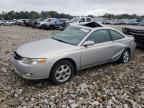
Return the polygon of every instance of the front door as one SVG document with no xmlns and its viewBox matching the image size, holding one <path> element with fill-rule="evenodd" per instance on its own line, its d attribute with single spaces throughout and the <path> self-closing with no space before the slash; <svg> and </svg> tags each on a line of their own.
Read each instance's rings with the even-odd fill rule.
<svg viewBox="0 0 144 108">
<path fill-rule="evenodd" d="M 94 32 L 87 38 L 86 42 L 87 41 L 94 41 L 95 43 L 94 45 L 85 47 L 86 46 L 82 46 L 81 64 L 81 66 L 82 68 L 88 66 L 92 65 L 99 64 L 110 61 L 112 59 L 113 53 L 113 41 L 112 43 L 111 39 L 109 35 L 109 32 L 106 30 L 99 30 Z"/>
</svg>

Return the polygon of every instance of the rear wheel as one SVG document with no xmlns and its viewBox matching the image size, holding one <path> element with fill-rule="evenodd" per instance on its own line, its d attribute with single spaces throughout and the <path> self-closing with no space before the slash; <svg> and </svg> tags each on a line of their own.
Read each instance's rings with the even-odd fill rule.
<svg viewBox="0 0 144 108">
<path fill-rule="evenodd" d="M 53 67 L 50 75 L 50 79 L 53 83 L 58 84 L 62 84 L 67 82 L 73 77 L 74 71 L 75 70 L 73 65 L 70 61 L 66 60 L 61 60 L 63 61 L 60 61 L 53 66 L 55 67 Z"/>
<path fill-rule="evenodd" d="M 129 49 L 125 49 L 121 56 L 120 60 L 119 58 L 120 63 L 127 64 L 129 62 L 130 58 L 130 50 Z"/>
</svg>

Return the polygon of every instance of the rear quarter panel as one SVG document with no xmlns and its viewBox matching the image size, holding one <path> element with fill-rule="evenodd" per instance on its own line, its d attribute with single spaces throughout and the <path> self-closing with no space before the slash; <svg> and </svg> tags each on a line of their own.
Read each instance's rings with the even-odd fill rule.
<svg viewBox="0 0 144 108">
<path fill-rule="evenodd" d="M 113 51 L 114 55 L 112 59 L 115 60 L 119 59 L 123 52 L 126 48 L 130 48 L 131 54 L 132 56 L 134 53 L 135 47 L 136 45 L 134 41 L 134 39 L 135 38 L 131 37 L 126 36 L 125 38 L 118 40 L 113 41 L 114 47 L 113 46 Z"/>
</svg>

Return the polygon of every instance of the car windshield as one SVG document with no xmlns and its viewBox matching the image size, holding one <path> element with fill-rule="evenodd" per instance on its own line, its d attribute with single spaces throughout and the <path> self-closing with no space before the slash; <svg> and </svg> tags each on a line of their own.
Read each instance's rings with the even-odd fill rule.
<svg viewBox="0 0 144 108">
<path fill-rule="evenodd" d="M 43 21 L 44 19 L 45 18 L 41 18 L 37 19 L 37 21 Z"/>
<path fill-rule="evenodd" d="M 61 22 L 66 22 L 66 20 L 60 19 L 58 20 Z"/>
<path fill-rule="evenodd" d="M 44 19 L 46 20 L 42 20 L 45 22 L 49 22 L 53 19 Z"/>
<path fill-rule="evenodd" d="M 73 18 L 68 22 L 72 22 L 70 23 L 74 22 L 78 22 L 80 18 L 79 17 L 75 17 Z"/>
<path fill-rule="evenodd" d="M 68 28 L 55 36 L 52 38 L 54 39 L 58 41 L 59 41 L 69 44 L 74 45 L 78 45 L 81 41 L 90 31 L 90 29 L 81 28 L 75 27 L 70 27 Z"/>
</svg>

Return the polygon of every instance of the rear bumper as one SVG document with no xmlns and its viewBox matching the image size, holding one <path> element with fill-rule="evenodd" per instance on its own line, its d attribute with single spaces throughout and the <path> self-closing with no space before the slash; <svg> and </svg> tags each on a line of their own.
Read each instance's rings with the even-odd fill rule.
<svg viewBox="0 0 144 108">
<path fill-rule="evenodd" d="M 43 65 L 26 65 L 17 60 L 16 61 L 12 55 L 10 58 L 12 66 L 14 67 L 16 73 L 20 76 L 26 79 L 32 79 L 30 80 L 40 79 L 44 79 L 49 78 L 50 71 L 51 69 L 51 65 L 47 64 Z"/>
</svg>

